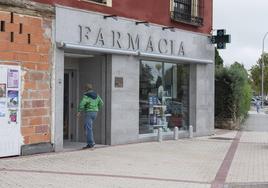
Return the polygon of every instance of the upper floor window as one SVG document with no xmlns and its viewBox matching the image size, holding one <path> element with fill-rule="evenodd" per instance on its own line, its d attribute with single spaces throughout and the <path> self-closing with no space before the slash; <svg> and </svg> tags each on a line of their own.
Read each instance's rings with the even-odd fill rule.
<svg viewBox="0 0 268 188">
<path fill-rule="evenodd" d="M 90 2 L 94 2 L 99 4 L 103 4 L 111 7 L 112 5 L 112 0 L 81 0 L 79 1 Z"/>
<path fill-rule="evenodd" d="M 173 20 L 191 24 L 199 26 L 203 25 L 203 0 L 171 0 L 171 6 L 172 18 Z"/>
</svg>

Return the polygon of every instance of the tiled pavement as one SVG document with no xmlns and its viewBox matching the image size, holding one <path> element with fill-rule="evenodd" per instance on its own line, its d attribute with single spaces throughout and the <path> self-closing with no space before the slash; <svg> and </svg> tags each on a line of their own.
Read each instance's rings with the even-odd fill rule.
<svg viewBox="0 0 268 188">
<path fill-rule="evenodd" d="M 242 137 L 241 137 L 236 153 L 232 162 L 231 169 L 230 167 L 226 181 L 226 184 L 224 188 L 268 188 L 268 115 L 266 115 L 262 112 L 258 114 L 254 112 L 250 112 L 247 120 L 244 124 Z"/>
<path fill-rule="evenodd" d="M 79 187 L 96 188 L 163 188 L 168 187 L 181 188 L 179 187 L 186 188 L 210 188 L 210 184 L 200 184 L 180 182 L 162 181 L 135 179 L 117 178 L 117 179 L 110 177 L 102 177 L 80 176 L 62 175 L 40 174 L 36 173 L 28 174 L 24 174 L 16 172 L 12 173 L 7 173 L 1 177 L 7 179 L 3 184 L 1 183 L 0 187 L 21 187 L 25 188 L 34 187 L 40 187 L 59 188 L 74 187 L 81 188 Z M 18 182 L 13 180 L 19 177 L 20 179 L 20 183 L 16 183 Z"/>
<path fill-rule="evenodd" d="M 212 142 L 199 142 L 188 140 L 180 140 L 178 141 L 168 141 L 160 143 L 155 142 L 151 143 L 137 144 L 104 148 L 92 151 L 88 150 L 73 152 L 26 157 L 22 157 L 15 159 L 6 159 L 0 160 L 0 168 L 20 170 L 26 170 L 20 174 L 36 175 L 38 171 L 48 171 L 45 175 L 64 177 L 69 174 L 76 176 L 83 176 L 93 179 L 98 179 L 96 176 L 106 180 L 110 179 L 116 182 L 121 179 L 125 181 L 130 180 L 150 181 L 159 182 L 168 182 L 178 184 L 193 183 L 203 187 L 214 179 L 217 169 L 224 157 L 230 143 L 219 142 L 216 144 Z M 0 172 L 0 174 L 7 173 L 11 174 L 15 171 Z M 0 181 L 6 181 L 1 174 Z M 31 173 L 31 170 L 36 172 Z"/>
<path fill-rule="evenodd" d="M 62 187 L 117 188 L 137 188 L 135 187 L 147 188 L 216 188 L 215 179 L 221 182 L 220 187 L 229 188 L 248 188 L 252 187 L 261 188 L 268 187 L 268 132 L 242 132 L 240 140 L 238 140 L 237 131 L 220 131 L 219 134 L 211 137 L 206 137 L 190 139 L 181 139 L 177 141 L 165 141 L 160 143 L 156 142 L 118 146 L 95 149 L 94 151 L 86 150 L 72 152 L 54 153 L 23 157 L 0 159 L 0 188 L 13 187 Z M 227 167 L 229 163 L 230 168 Z"/>
</svg>

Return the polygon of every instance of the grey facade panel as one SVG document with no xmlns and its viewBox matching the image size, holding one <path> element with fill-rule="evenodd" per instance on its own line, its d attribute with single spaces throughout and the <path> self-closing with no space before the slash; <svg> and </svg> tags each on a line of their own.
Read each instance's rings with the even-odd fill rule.
<svg viewBox="0 0 268 188">
<path fill-rule="evenodd" d="M 140 25 L 136 25 L 134 20 L 119 18 L 117 20 L 111 19 L 104 19 L 102 14 L 94 12 L 88 12 L 76 9 L 67 8 L 58 6 L 56 9 L 56 35 L 55 39 L 57 43 L 63 42 L 73 44 L 78 44 L 97 47 L 101 47 L 111 49 L 116 49 L 130 51 L 139 51 L 145 54 L 152 54 L 169 56 L 170 58 L 182 56 L 180 57 L 203 60 L 214 61 L 214 47 L 211 43 L 209 37 L 205 35 L 177 29 L 173 32 L 166 30 L 162 30 L 162 26 L 154 24 L 150 24 L 148 27 L 142 24 Z M 68 19 L 68 25 L 66 22 Z"/>
<path fill-rule="evenodd" d="M 128 143 L 137 142 L 138 138 L 139 124 L 139 60 L 130 56 L 123 56 L 113 55 L 112 58 L 112 104 L 111 111 L 112 115 L 111 124 L 111 143 L 112 145 Z M 119 77 L 123 78 L 123 88 L 116 88 L 114 83 L 115 77 Z"/>
</svg>

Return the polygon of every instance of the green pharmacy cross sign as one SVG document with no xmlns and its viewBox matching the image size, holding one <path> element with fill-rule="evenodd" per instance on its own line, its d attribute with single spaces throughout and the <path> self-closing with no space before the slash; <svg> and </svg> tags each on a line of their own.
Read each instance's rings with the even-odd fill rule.
<svg viewBox="0 0 268 188">
<path fill-rule="evenodd" d="M 225 32 L 226 34 L 226 30 L 222 29 L 221 30 L 217 30 L 217 35 L 215 35 L 211 37 L 211 41 L 213 44 L 217 44 L 217 49 L 225 49 L 226 47 L 226 43 L 230 43 L 231 41 L 231 35 L 226 35 Z"/>
</svg>

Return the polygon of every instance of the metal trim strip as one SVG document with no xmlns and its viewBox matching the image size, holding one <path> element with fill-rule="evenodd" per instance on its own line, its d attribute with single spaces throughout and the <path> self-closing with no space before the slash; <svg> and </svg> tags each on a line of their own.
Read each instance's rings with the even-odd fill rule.
<svg viewBox="0 0 268 188">
<path fill-rule="evenodd" d="M 214 62 L 213 60 L 205 59 L 199 59 L 186 57 L 178 56 L 172 56 L 161 54 L 150 53 L 137 51 L 133 51 L 117 49 L 105 48 L 92 46 L 77 44 L 76 44 L 61 42 L 56 43 L 56 44 L 58 48 L 66 50 L 74 50 L 89 51 L 103 53 L 111 54 L 126 55 L 136 56 L 142 58 L 149 58 L 165 60 L 172 61 L 181 61 L 186 63 L 199 64 L 213 64 Z"/>
</svg>

